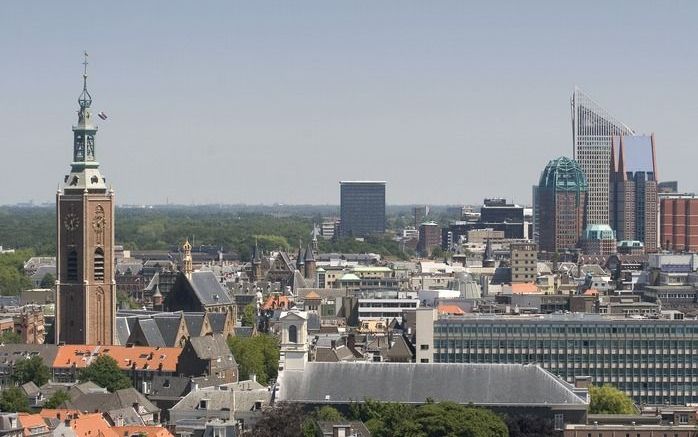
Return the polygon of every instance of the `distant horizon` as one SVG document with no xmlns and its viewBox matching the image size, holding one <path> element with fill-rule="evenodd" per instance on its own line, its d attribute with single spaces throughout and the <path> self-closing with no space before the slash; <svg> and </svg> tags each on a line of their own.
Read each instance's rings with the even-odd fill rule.
<svg viewBox="0 0 698 437">
<path fill-rule="evenodd" d="M 17 0 L 4 3 L 0 23 L 0 51 L 5 57 L 0 117 L 5 124 L 0 136 L 4 165 L 0 175 L 0 204 L 14 204 L 26 199 L 50 203 L 70 166 L 78 94 L 82 91 L 83 51 L 88 51 L 88 86 L 99 131 L 94 145 L 101 172 L 116 191 L 117 201 L 132 205 L 164 203 L 190 204 L 332 204 L 339 201 L 339 180 L 388 180 L 386 198 L 392 204 L 477 204 L 483 197 L 502 197 L 519 204 L 531 204 L 531 189 L 550 160 L 563 156 L 573 157 L 570 99 L 576 85 L 638 134 L 656 134 L 658 180 L 678 180 L 682 191 L 698 192 L 693 124 L 698 117 L 698 26 L 698 2 L 588 1 L 583 8 L 563 2 L 463 2 L 452 0 L 426 3 L 411 0 L 370 3 L 210 1 L 205 8 L 189 2 L 101 3 L 68 0 L 35 5 Z"/>
</svg>

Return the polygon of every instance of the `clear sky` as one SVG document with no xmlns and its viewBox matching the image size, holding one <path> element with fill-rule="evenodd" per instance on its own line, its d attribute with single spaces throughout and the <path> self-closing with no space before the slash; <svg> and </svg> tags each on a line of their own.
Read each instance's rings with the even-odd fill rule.
<svg viewBox="0 0 698 437">
<path fill-rule="evenodd" d="M 502 196 L 530 204 L 531 188 L 549 159 L 572 153 L 569 100 L 575 84 L 639 133 L 655 132 L 660 180 L 679 179 L 681 190 L 698 191 L 696 129 L 698 110 L 698 1 L 675 1 L 511 1 L 283 1 L 275 2 L 111 1 L 5 1 L 0 8 L 0 148 L 0 203 L 54 201 L 56 186 L 68 172 L 81 78 L 83 48 L 90 52 L 89 83 L 95 111 L 105 111 L 110 119 L 99 123 L 97 154 L 104 175 L 113 183 L 119 203 L 339 203 L 339 180 L 376 179 L 388 181 L 387 203 L 476 203 L 486 196 Z"/>
</svg>

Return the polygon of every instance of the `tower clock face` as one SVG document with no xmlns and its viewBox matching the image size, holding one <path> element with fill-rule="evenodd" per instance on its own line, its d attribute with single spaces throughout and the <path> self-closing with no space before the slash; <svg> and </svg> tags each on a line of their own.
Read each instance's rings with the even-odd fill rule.
<svg viewBox="0 0 698 437">
<path fill-rule="evenodd" d="M 66 230 L 70 231 L 74 231 L 78 229 L 80 222 L 79 224 L 79 219 L 77 215 L 71 212 L 71 213 L 66 214 L 64 218 L 64 223 L 63 223 Z"/>
</svg>

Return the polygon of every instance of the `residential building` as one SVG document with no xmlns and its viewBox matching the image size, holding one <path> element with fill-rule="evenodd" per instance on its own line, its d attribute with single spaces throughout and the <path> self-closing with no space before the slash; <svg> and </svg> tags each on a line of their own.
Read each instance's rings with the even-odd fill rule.
<svg viewBox="0 0 698 437">
<path fill-rule="evenodd" d="M 385 209 L 385 195 L 386 181 L 341 181 L 340 186 L 340 237 L 363 237 L 374 234 L 384 234 L 386 222 Z"/>
<path fill-rule="evenodd" d="M 596 224 L 610 224 L 609 205 L 609 189 L 612 137 L 620 135 L 630 135 L 634 134 L 633 130 L 612 116 L 602 107 L 579 89 L 575 88 L 571 101 L 571 113 L 572 119 L 574 159 L 579 163 L 586 177 L 588 186 L 587 195 L 587 225 Z"/>
<path fill-rule="evenodd" d="M 660 242 L 662 249 L 677 252 L 698 252 L 698 197 L 694 194 L 664 194 L 660 196 Z"/>
<path fill-rule="evenodd" d="M 535 243 L 512 243 L 510 246 L 511 268 L 511 283 L 522 282 L 535 282 L 537 275 L 537 247 Z"/>
<path fill-rule="evenodd" d="M 612 138 L 610 181 L 610 225 L 616 232 L 617 240 L 637 240 L 643 242 L 645 251 L 649 253 L 656 252 L 658 248 L 658 204 L 656 158 L 654 135 L 623 135 Z"/>
<path fill-rule="evenodd" d="M 559 252 L 572 250 L 578 247 L 584 227 L 584 219 L 586 203 L 587 187 L 586 178 L 581 168 L 577 162 L 565 157 L 561 157 L 549 162 L 541 175 L 537 189 L 536 200 L 539 204 L 534 208 L 538 213 L 538 244 L 541 251 L 554 252 Z"/>
<path fill-rule="evenodd" d="M 70 174 L 66 175 L 56 197 L 57 211 L 57 269 L 56 314 L 54 328 L 56 342 L 70 344 L 92 344 L 111 345 L 115 339 L 116 290 L 114 276 L 114 192 L 99 171 L 99 164 L 96 159 L 95 139 L 97 128 L 91 118 L 92 99 L 87 87 L 87 61 L 85 61 L 85 71 L 83 75 L 83 89 L 79 99 L 78 123 L 73 128 L 73 156 Z"/>
</svg>

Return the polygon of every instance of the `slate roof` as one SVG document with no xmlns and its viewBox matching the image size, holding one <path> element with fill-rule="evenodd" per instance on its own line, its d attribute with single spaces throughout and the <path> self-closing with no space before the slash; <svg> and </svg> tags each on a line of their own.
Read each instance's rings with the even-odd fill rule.
<svg viewBox="0 0 698 437">
<path fill-rule="evenodd" d="M 222 333 L 225 327 L 225 323 L 227 319 L 227 313 L 222 313 L 210 312 L 208 316 L 211 327 L 214 333 Z"/>
<path fill-rule="evenodd" d="M 533 406 L 544 405 L 561 405 L 586 407 L 586 402 L 574 393 L 568 384 L 536 365 L 502 364 L 408 363 L 382 363 L 350 362 L 330 363 L 308 362 L 303 371 L 282 371 L 279 377 L 278 400 L 319 404 L 326 403 L 348 403 L 364 399 L 372 399 L 377 401 L 407 403 L 423 403 L 429 397 L 438 402 L 448 400 L 463 404 L 508 406 L 519 405 Z"/>
<path fill-rule="evenodd" d="M 129 318 L 125 317 L 116 317 L 116 330 L 117 344 L 122 345 L 126 345 L 129 337 L 130 337 L 130 333 Z"/>
<path fill-rule="evenodd" d="M 33 397 L 39 394 L 40 390 L 38 386 L 32 381 L 29 381 L 21 386 L 21 389 L 27 397 Z"/>
<path fill-rule="evenodd" d="M 187 280 L 202 304 L 205 305 L 232 305 L 234 302 L 227 290 L 223 287 L 212 271 L 194 271 Z"/>
<path fill-rule="evenodd" d="M 369 430 L 362 422 L 358 421 L 347 421 L 343 420 L 338 422 L 326 421 L 318 421 L 317 424 L 321 431 L 323 436 L 332 436 L 336 425 L 349 425 L 353 434 L 351 432 L 349 435 L 357 437 L 370 437 L 371 435 Z"/>
<path fill-rule="evenodd" d="M 201 400 L 207 399 L 207 410 L 221 410 L 225 408 L 232 409 L 234 405 L 235 411 L 248 411 L 254 408 L 255 402 L 262 400 L 266 405 L 270 402 L 271 393 L 265 386 L 253 381 L 248 380 L 236 383 L 226 384 L 216 387 L 209 387 L 190 392 L 184 398 L 171 408 L 171 411 L 183 411 L 187 412 L 196 410 Z"/>
<path fill-rule="evenodd" d="M 145 340 L 148 346 L 159 347 L 163 347 L 167 346 L 162 336 L 158 325 L 154 319 L 146 319 L 138 319 L 138 325 L 143 334 Z"/>
<path fill-rule="evenodd" d="M 216 334 L 197 337 L 191 337 L 190 342 L 198 357 L 205 360 L 213 360 L 220 357 L 227 364 L 226 368 L 230 368 L 236 366 L 237 364 L 234 357 L 231 352 L 223 335 L 221 334 Z"/>
<path fill-rule="evenodd" d="M 157 407 L 135 389 L 131 387 L 126 389 L 118 390 L 113 393 L 89 393 L 78 396 L 63 404 L 70 409 L 76 409 L 82 411 L 95 411 L 106 412 L 124 408 L 132 407 L 137 403 L 149 413 L 156 413 L 160 411 Z"/>
<path fill-rule="evenodd" d="M 154 317 L 153 321 L 154 320 L 158 328 L 166 346 L 173 347 L 178 346 L 178 340 L 177 335 L 179 331 L 181 320 L 181 318 L 176 316 L 174 317 L 169 316 L 167 317 Z"/>
<path fill-rule="evenodd" d="M 244 337 L 250 337 L 252 336 L 254 332 L 254 327 L 236 326 L 235 329 L 235 336 Z"/>
<path fill-rule="evenodd" d="M 355 358 L 351 350 L 345 346 L 342 345 L 335 348 L 327 347 L 316 348 L 315 362 L 329 362 L 350 361 L 354 361 Z"/>
<path fill-rule="evenodd" d="M 184 313 L 184 317 L 187 328 L 190 335 L 195 337 L 201 335 L 202 327 L 203 327 L 205 314 L 203 313 Z"/>
<path fill-rule="evenodd" d="M 41 357 L 45 364 L 49 366 L 53 363 L 58 352 L 58 345 L 44 344 L 39 345 L 31 344 L 5 344 L 0 346 L 0 365 L 7 365 L 16 363 L 17 361 L 37 355 Z"/>
</svg>

